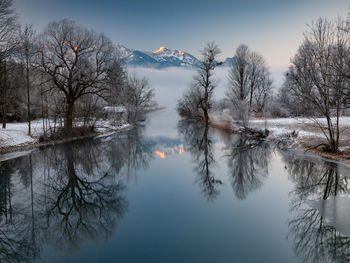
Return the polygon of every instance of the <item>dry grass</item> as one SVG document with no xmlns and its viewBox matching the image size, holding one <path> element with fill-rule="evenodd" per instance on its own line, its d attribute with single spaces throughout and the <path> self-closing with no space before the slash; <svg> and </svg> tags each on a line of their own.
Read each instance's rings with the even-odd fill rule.
<svg viewBox="0 0 350 263">
<path fill-rule="evenodd" d="M 211 120 L 210 123 L 211 126 L 217 128 L 221 129 L 228 132 L 233 132 L 234 130 L 232 126 L 232 123 L 228 121 L 223 121 Z"/>
</svg>

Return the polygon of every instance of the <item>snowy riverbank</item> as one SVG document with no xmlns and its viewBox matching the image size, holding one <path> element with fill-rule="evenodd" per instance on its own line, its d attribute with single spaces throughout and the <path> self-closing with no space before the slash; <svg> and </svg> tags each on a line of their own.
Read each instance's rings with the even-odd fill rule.
<svg viewBox="0 0 350 263">
<path fill-rule="evenodd" d="M 40 146 L 53 144 L 68 141 L 74 140 L 85 137 L 89 137 L 98 135 L 111 133 L 115 132 L 129 129 L 133 127 L 134 125 L 127 123 L 115 126 L 116 125 L 112 125 L 111 121 L 100 121 L 96 122 L 95 132 L 86 136 L 69 138 L 57 141 L 39 142 L 39 138 L 43 131 L 43 124 L 42 120 L 36 120 L 32 122 L 32 136 L 28 136 L 28 127 L 27 123 L 8 123 L 6 129 L 0 128 L 0 154 L 5 153 L 16 151 L 25 150 L 35 147 Z"/>
<path fill-rule="evenodd" d="M 341 134 L 339 144 L 339 153 L 333 154 L 322 152 L 321 150 L 315 149 L 310 150 L 313 146 L 317 145 L 326 140 L 326 136 L 322 132 L 318 125 L 326 126 L 326 120 L 322 118 L 311 119 L 309 118 L 280 118 L 258 119 L 253 119 L 249 120 L 249 127 L 258 130 L 269 130 L 268 140 L 277 144 L 283 143 L 284 147 L 296 149 L 305 151 L 306 150 L 325 157 L 345 161 L 350 161 L 350 117 L 341 117 L 339 125 Z M 223 129 L 233 131 L 239 130 L 239 125 L 235 125 L 230 115 L 224 112 L 219 113 L 215 113 L 211 115 L 211 122 L 216 126 Z"/>
</svg>

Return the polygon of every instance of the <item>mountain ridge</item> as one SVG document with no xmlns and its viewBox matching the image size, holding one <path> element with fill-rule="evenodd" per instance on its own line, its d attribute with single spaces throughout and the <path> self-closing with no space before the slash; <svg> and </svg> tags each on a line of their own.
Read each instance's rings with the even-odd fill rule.
<svg viewBox="0 0 350 263">
<path fill-rule="evenodd" d="M 187 52 L 181 50 L 173 49 L 162 46 L 154 51 L 141 51 L 128 48 L 120 44 L 117 44 L 117 51 L 119 55 L 121 61 L 127 65 L 131 66 L 151 68 L 159 68 L 157 69 L 173 67 L 192 68 L 196 68 L 200 65 L 200 61 L 194 56 Z M 222 65 L 226 66 L 233 65 L 235 58 L 226 58 Z"/>
</svg>

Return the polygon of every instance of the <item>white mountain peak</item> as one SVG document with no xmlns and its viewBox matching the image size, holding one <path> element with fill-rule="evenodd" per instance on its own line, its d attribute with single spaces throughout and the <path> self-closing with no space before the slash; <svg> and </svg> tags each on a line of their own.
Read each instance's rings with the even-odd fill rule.
<svg viewBox="0 0 350 263">
<path fill-rule="evenodd" d="M 180 51 L 172 49 L 167 48 L 163 46 L 161 46 L 161 47 L 157 49 L 157 50 L 152 53 L 155 54 L 159 54 L 163 53 L 171 55 L 184 55 L 185 53 L 185 52 L 180 50 Z"/>
<path fill-rule="evenodd" d="M 168 48 L 164 46 L 159 47 L 156 51 L 141 51 L 128 48 L 118 43 L 117 48 L 121 61 L 128 65 L 143 67 L 165 68 L 170 67 L 178 67 L 195 68 L 199 65 L 200 61 L 195 57 L 189 53 L 180 50 Z"/>
<path fill-rule="evenodd" d="M 162 46 L 160 48 L 153 52 L 154 54 L 162 52 L 164 52 L 168 49 L 166 47 Z"/>
</svg>

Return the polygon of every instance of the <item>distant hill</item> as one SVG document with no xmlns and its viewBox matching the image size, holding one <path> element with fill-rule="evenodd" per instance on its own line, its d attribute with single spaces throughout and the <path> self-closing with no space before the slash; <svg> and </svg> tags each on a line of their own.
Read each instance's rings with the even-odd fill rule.
<svg viewBox="0 0 350 263">
<path fill-rule="evenodd" d="M 117 51 L 119 54 L 121 61 L 127 65 L 140 67 L 153 68 L 162 68 L 173 67 L 194 68 L 198 67 L 200 62 L 196 57 L 186 52 L 179 50 L 161 47 L 153 52 L 144 51 L 140 51 L 127 48 L 125 46 L 118 44 L 117 47 Z M 222 65 L 225 66 L 230 66 L 234 62 L 234 58 L 227 58 Z"/>
</svg>

